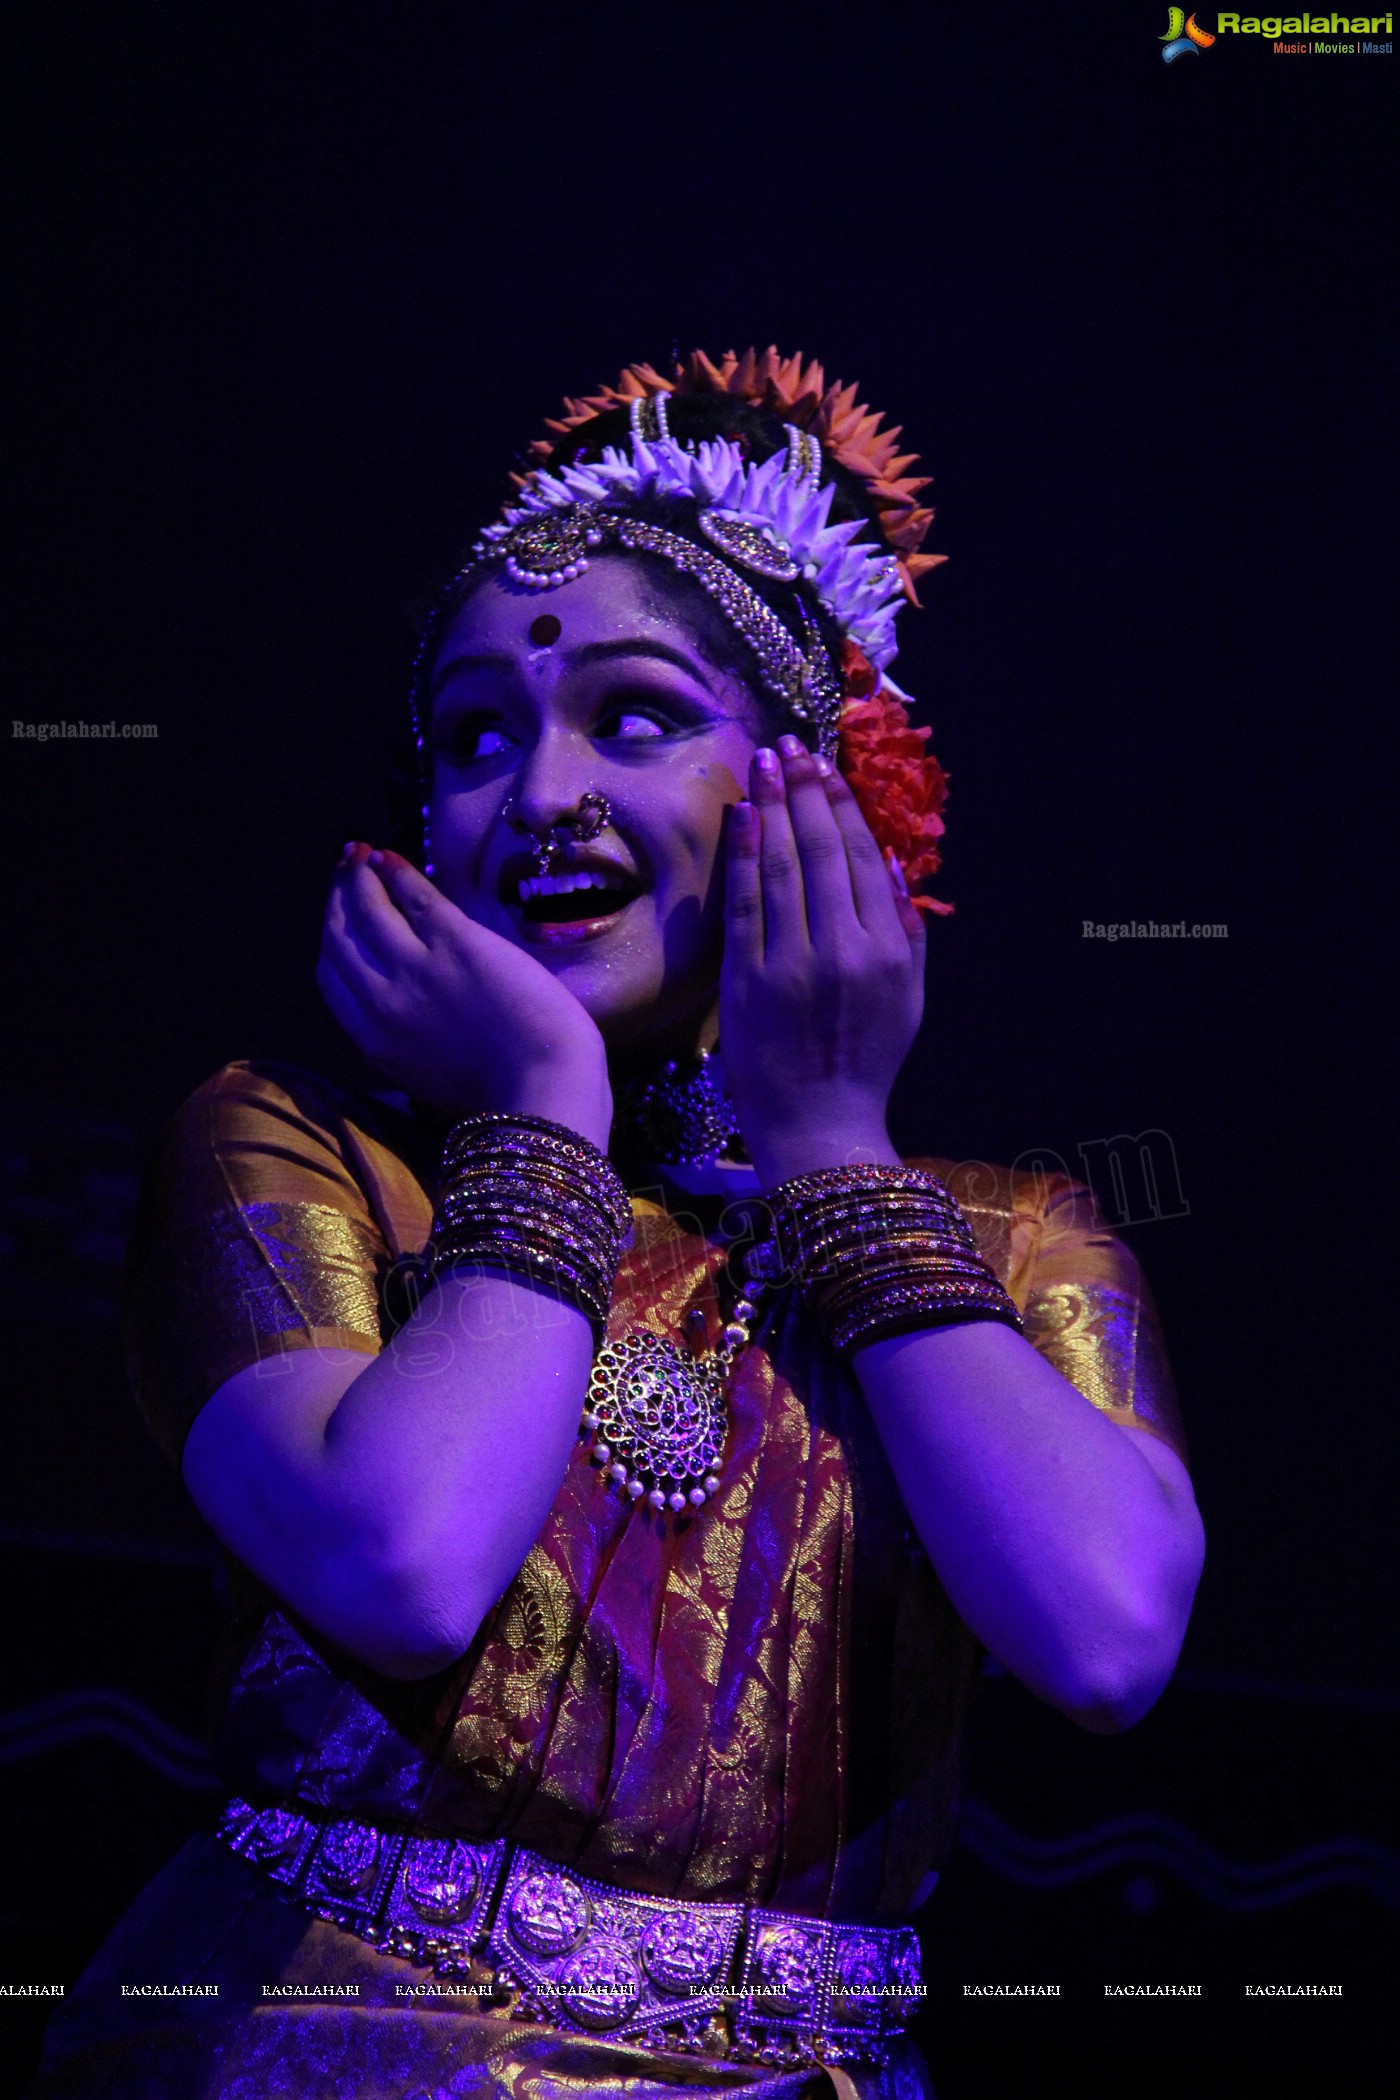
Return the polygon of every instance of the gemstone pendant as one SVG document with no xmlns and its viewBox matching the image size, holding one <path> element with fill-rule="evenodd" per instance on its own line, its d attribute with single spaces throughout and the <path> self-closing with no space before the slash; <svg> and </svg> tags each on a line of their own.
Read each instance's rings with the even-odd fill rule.
<svg viewBox="0 0 1400 2100">
<path fill-rule="evenodd" d="M 727 1423 L 724 1394 L 725 1371 L 712 1359 L 696 1359 L 667 1339 L 636 1331 L 614 1344 L 605 1345 L 595 1358 L 581 1425 L 582 1433 L 595 1436 L 592 1458 L 635 1501 L 645 1495 L 651 1507 L 679 1512 L 700 1505 L 717 1490 Z"/>
</svg>

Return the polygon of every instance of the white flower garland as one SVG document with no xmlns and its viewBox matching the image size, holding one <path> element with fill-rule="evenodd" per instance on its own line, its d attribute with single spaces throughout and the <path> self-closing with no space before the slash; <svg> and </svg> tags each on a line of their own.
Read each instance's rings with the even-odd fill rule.
<svg viewBox="0 0 1400 2100">
<path fill-rule="evenodd" d="M 687 497 L 735 525 L 758 528 L 808 583 L 842 635 L 850 637 L 881 672 L 897 653 L 893 620 L 906 595 L 897 561 L 882 547 L 852 544 L 865 522 L 827 523 L 836 487 L 819 485 L 821 451 L 815 440 L 790 424 L 788 448 L 756 466 L 747 466 L 738 445 L 722 437 L 686 446 L 671 436 L 666 422 L 665 395 L 634 402 L 629 450 L 607 446 L 600 461 L 532 471 L 514 504 L 482 536 L 485 542 L 497 541 L 532 516 L 580 503 L 617 506 L 645 497 Z M 643 435 L 643 410 L 651 411 L 655 434 Z"/>
</svg>

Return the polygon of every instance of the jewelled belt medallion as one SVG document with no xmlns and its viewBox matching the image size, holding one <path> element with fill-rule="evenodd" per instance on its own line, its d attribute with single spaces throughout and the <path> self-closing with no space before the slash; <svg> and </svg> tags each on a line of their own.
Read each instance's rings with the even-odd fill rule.
<svg viewBox="0 0 1400 2100">
<path fill-rule="evenodd" d="M 853 2061 L 881 2063 L 922 1999 L 917 1938 L 911 1928 L 865 1926 L 757 1908 L 740 1901 L 692 1900 L 645 1894 L 597 1882 L 501 1838 L 487 1844 L 390 1832 L 350 1817 L 319 1822 L 286 1805 L 260 1810 L 236 1799 L 227 1804 L 218 1833 L 234 1853 L 271 1880 L 284 1897 L 380 1949 L 448 1976 L 476 1978 L 471 1993 L 484 2001 L 509 1996 L 512 2015 L 544 2021 L 566 2031 L 715 2056 L 788 2065 Z"/>
</svg>

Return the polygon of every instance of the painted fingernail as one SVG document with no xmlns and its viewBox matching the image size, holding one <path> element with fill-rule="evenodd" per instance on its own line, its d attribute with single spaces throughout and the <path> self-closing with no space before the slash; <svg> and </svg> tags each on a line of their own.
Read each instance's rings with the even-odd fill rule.
<svg viewBox="0 0 1400 2100">
<path fill-rule="evenodd" d="M 368 857 L 369 864 L 377 868 L 383 865 L 385 861 L 385 853 L 379 849 L 374 849 L 369 852 Z"/>
<path fill-rule="evenodd" d="M 786 757 L 790 758 L 802 755 L 805 749 L 801 739 L 794 734 L 787 734 L 780 737 L 778 741 L 778 750 Z"/>
<path fill-rule="evenodd" d="M 779 759 L 776 751 L 770 747 L 760 747 L 755 754 L 756 763 L 760 771 L 769 774 L 779 771 Z"/>
<path fill-rule="evenodd" d="M 813 754 L 813 765 L 819 776 L 825 778 L 831 775 L 834 769 L 830 760 L 822 754 Z"/>
<path fill-rule="evenodd" d="M 893 887 L 900 897 L 908 899 L 910 894 L 902 865 L 892 850 L 890 849 L 887 862 Z"/>
</svg>

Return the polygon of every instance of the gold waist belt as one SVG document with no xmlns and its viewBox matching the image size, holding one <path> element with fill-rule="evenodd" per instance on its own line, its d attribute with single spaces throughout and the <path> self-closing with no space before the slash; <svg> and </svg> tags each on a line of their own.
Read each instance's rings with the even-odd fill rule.
<svg viewBox="0 0 1400 2100">
<path fill-rule="evenodd" d="M 482 1844 L 447 1838 L 406 1837 L 351 1819 L 318 1822 L 286 1806 L 260 1810 L 233 1799 L 223 1815 L 219 1834 L 235 1853 L 268 1875 L 289 1898 L 378 1948 L 449 1976 L 491 1977 L 484 1992 L 517 1995 L 512 2011 L 571 2031 L 641 2040 L 649 2046 L 785 2064 L 855 2061 L 881 2063 L 923 1998 L 917 1937 L 911 1928 L 835 1923 L 737 1902 L 683 1900 L 631 1892 L 584 1878 L 504 1839 Z"/>
</svg>

